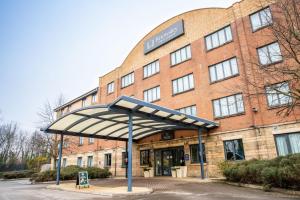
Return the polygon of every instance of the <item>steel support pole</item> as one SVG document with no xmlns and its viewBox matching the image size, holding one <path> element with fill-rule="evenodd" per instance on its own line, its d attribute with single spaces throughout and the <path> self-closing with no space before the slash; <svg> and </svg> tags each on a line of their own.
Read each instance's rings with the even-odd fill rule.
<svg viewBox="0 0 300 200">
<path fill-rule="evenodd" d="M 59 146 L 59 153 L 58 157 L 59 155 L 57 166 L 57 174 L 56 181 L 56 185 L 59 185 L 60 183 L 60 178 L 61 162 L 62 155 L 63 139 L 63 134 L 61 133 L 60 141 Z"/>
<path fill-rule="evenodd" d="M 128 141 L 126 141 L 126 149 L 125 154 L 126 158 L 125 156 L 126 161 L 125 165 L 126 169 L 126 173 L 125 174 L 126 178 L 128 178 Z"/>
<path fill-rule="evenodd" d="M 204 173 L 204 168 L 203 153 L 202 138 L 203 129 L 201 128 L 199 128 L 198 131 L 198 135 L 199 155 L 200 167 L 201 167 L 200 171 L 201 169 L 201 178 L 203 179 L 205 178 Z"/>
<path fill-rule="evenodd" d="M 128 192 L 131 192 L 132 190 L 132 133 L 133 135 L 132 130 L 132 113 L 129 113 L 129 121 L 128 126 L 129 130 L 128 135 Z"/>
</svg>

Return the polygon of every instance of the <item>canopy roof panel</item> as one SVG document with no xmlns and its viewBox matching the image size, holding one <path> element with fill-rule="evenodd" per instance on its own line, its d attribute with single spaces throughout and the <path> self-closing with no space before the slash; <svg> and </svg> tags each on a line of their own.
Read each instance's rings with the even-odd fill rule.
<svg viewBox="0 0 300 200">
<path fill-rule="evenodd" d="M 107 105 L 98 105 L 86 107 L 73 111 L 62 116 L 42 131 L 44 131 L 49 133 L 98 138 L 113 140 L 128 140 L 128 128 L 129 112 L 132 116 L 133 130 L 133 140 L 138 140 L 153 134 L 160 132 L 172 130 L 185 129 L 212 128 L 218 126 L 218 123 L 201 118 L 181 113 L 181 112 L 163 107 L 150 103 L 145 102 L 131 97 L 121 96 L 112 103 Z"/>
</svg>

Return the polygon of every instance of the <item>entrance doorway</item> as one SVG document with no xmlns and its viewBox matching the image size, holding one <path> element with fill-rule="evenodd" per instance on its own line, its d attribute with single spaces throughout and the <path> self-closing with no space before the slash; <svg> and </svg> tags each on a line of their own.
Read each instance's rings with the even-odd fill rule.
<svg viewBox="0 0 300 200">
<path fill-rule="evenodd" d="M 185 165 L 184 156 L 184 149 L 181 145 L 181 147 L 169 148 L 163 149 L 159 149 L 154 151 L 155 167 L 155 176 L 171 176 L 171 167 L 176 166 L 181 166 Z"/>
</svg>

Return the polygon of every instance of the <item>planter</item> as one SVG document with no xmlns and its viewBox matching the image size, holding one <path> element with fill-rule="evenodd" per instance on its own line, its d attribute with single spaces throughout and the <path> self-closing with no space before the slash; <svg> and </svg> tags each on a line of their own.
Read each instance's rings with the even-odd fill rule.
<svg viewBox="0 0 300 200">
<path fill-rule="evenodd" d="M 177 178 L 182 178 L 182 172 L 181 168 L 177 168 L 176 170 Z"/>
<path fill-rule="evenodd" d="M 187 177 L 187 166 L 180 166 L 181 174 L 182 172 L 182 177 Z"/>
<path fill-rule="evenodd" d="M 152 168 L 144 168 L 144 177 L 147 178 L 154 177 L 154 169 Z"/>
<path fill-rule="evenodd" d="M 172 168 L 171 173 L 173 178 L 176 178 L 177 176 L 176 170 L 173 170 Z"/>
<path fill-rule="evenodd" d="M 144 171 L 144 176 L 145 178 L 149 178 L 150 176 L 150 172 L 148 171 Z"/>
</svg>

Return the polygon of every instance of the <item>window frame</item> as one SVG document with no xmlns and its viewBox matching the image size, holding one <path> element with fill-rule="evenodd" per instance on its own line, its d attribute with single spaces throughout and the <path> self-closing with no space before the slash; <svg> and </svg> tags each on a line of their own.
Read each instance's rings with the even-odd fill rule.
<svg viewBox="0 0 300 200">
<path fill-rule="evenodd" d="M 190 115 L 193 116 L 197 116 L 197 108 L 196 104 L 191 104 L 193 105 L 183 107 L 176 109 L 178 111 L 184 114 Z M 184 109 L 184 110 L 188 108 L 191 108 L 192 110 L 192 107 L 195 107 L 195 115 L 191 114 L 187 114 L 186 112 L 181 112 L 180 110 Z"/>
<path fill-rule="evenodd" d="M 114 81 L 111 81 L 111 82 L 107 84 L 106 91 L 107 95 L 109 95 L 113 93 L 114 93 L 115 87 Z M 109 90 L 109 86 L 112 84 L 113 85 L 111 93 Z"/>
<path fill-rule="evenodd" d="M 160 85 L 156 85 L 158 86 L 155 86 L 151 88 L 147 89 L 143 91 L 143 100 L 146 102 L 152 103 L 155 102 L 160 101 L 161 97 L 161 94 Z M 152 101 L 146 101 L 144 97 L 145 97 L 145 92 L 150 92 L 148 91 L 152 90 L 158 88 L 159 88 L 159 98 Z M 156 92 L 157 94 L 157 89 Z"/>
<path fill-rule="evenodd" d="M 78 156 L 80 157 L 77 157 L 77 164 L 76 165 L 80 167 L 84 166 L 83 165 L 83 160 L 82 156 Z M 79 163 L 79 159 L 80 161 L 80 165 L 78 165 Z"/>
<path fill-rule="evenodd" d="M 92 94 L 92 96 L 91 100 L 92 104 L 97 102 L 97 93 L 93 93 L 95 94 Z"/>
<path fill-rule="evenodd" d="M 87 167 L 93 167 L 93 155 L 89 156 L 87 156 Z M 91 165 L 89 165 L 90 157 L 91 159 Z"/>
<path fill-rule="evenodd" d="M 292 151 L 290 139 L 288 136 L 291 134 L 300 134 L 300 132 L 288 132 L 290 133 L 276 134 L 274 135 L 274 139 L 276 150 L 277 156 L 282 156 L 278 154 L 280 153 L 279 152 L 276 138 L 281 136 L 282 138 L 282 135 L 285 139 L 287 145 L 288 153 L 287 155 L 294 154 L 296 154 L 292 152 Z M 286 155 L 281 155 L 284 156 Z"/>
<path fill-rule="evenodd" d="M 157 59 L 143 66 L 143 80 L 151 77 L 155 75 L 160 73 L 160 64 L 159 59 Z M 154 63 L 158 62 L 156 63 L 158 63 L 158 71 L 157 71 L 154 73 L 145 77 L 144 74 L 145 76 L 145 71 L 144 73 L 145 68 L 150 67 L 148 66 Z"/>
<path fill-rule="evenodd" d="M 132 72 L 128 73 L 127 74 L 122 76 L 121 79 L 121 83 L 120 86 L 121 84 L 121 89 L 128 87 L 134 84 L 135 80 L 135 74 L 133 70 Z M 122 79 L 125 78 L 125 77 L 130 75 L 131 73 L 132 75 L 133 79 L 132 77 L 133 81 L 133 82 L 125 86 L 122 85 Z"/>
<path fill-rule="evenodd" d="M 222 61 L 208 66 L 208 68 L 210 84 L 212 84 L 227 80 L 228 79 L 229 79 L 239 76 L 240 74 L 239 66 L 237 57 L 236 56 L 232 56 L 234 57 L 231 57 L 227 59 Z M 222 69 L 224 77 L 224 78 L 213 81 L 212 81 L 210 68 L 212 68 L 213 66 L 216 76 L 217 76 L 216 66 L 219 64 L 223 63 L 229 61 L 230 65 L 230 70 L 231 74 L 234 72 L 232 72 L 232 68 L 231 61 L 233 59 L 235 59 L 237 64 L 237 73 L 232 75 L 228 76 L 229 77 L 225 77 L 225 73 L 224 69 L 223 64 L 222 65 Z"/>
<path fill-rule="evenodd" d="M 191 144 L 189 145 L 190 151 L 190 158 L 191 164 L 199 164 L 200 162 L 198 152 L 200 152 L 199 145 L 200 144 Z M 194 161 L 193 159 L 192 152 L 192 147 L 195 146 L 196 146 L 197 150 L 197 157 L 198 161 Z M 203 161 L 205 164 L 207 161 L 205 147 L 205 143 L 202 143 L 203 155 L 202 153 Z"/>
<path fill-rule="evenodd" d="M 239 161 L 246 160 L 245 152 L 244 147 L 243 139 L 241 138 L 236 139 L 224 140 L 223 140 L 224 156 L 225 161 Z M 236 154 L 236 150 L 233 155 L 234 159 L 235 160 L 231 160 L 227 159 L 227 154 L 225 144 L 227 142 L 234 142 L 235 140 L 240 141 L 241 141 L 241 143 L 243 151 L 243 159 L 241 159 L 237 160 L 235 154 Z M 235 151 L 235 148 L 234 149 Z"/>
<path fill-rule="evenodd" d="M 273 17 L 272 10 L 270 6 L 266 6 L 268 7 L 265 7 L 250 14 L 249 13 L 249 17 L 252 33 L 253 33 L 265 28 L 272 25 L 273 23 Z M 270 10 L 271 18 L 271 23 L 270 23 L 266 25 L 261 26 L 258 28 L 254 30 L 254 27 L 252 22 L 251 17 L 252 16 L 261 12 L 262 11 L 266 10 L 264 9 L 268 9 Z M 259 13 L 259 19 L 261 23 L 262 21 L 261 16 Z"/>
<path fill-rule="evenodd" d="M 194 73 L 192 72 L 190 73 L 189 73 L 185 75 L 172 80 L 171 81 L 172 85 L 171 83 L 172 91 L 172 96 L 174 96 L 184 93 L 191 91 L 195 89 L 195 82 Z M 178 92 L 179 84 L 178 86 L 178 81 L 179 79 L 183 79 L 185 77 L 189 76 L 192 75 L 193 79 L 193 87 L 186 90 L 184 90 L 180 92 L 174 93 L 174 87 L 173 85 L 174 81 L 177 81 L 177 90 Z M 184 83 L 182 86 L 183 88 Z"/>
<path fill-rule="evenodd" d="M 112 164 L 112 153 L 105 153 L 104 156 L 104 167 L 106 168 L 110 168 Z M 111 157 L 109 159 L 110 163 L 109 164 L 111 165 L 108 165 L 107 160 L 107 156 Z"/>
<path fill-rule="evenodd" d="M 63 158 L 62 163 L 62 168 L 65 168 L 67 165 L 67 158 Z"/>
<path fill-rule="evenodd" d="M 121 168 L 126 168 L 127 166 L 126 162 L 127 164 L 126 160 L 127 162 L 128 157 L 128 153 L 124 151 L 124 153 L 123 151 L 121 157 L 122 155 L 122 159 Z"/>
<path fill-rule="evenodd" d="M 148 149 L 144 150 L 140 150 L 140 165 L 142 166 L 146 166 L 150 164 L 150 150 Z M 147 163 L 142 162 L 142 152 L 146 152 L 147 156 L 146 157 Z"/>
<path fill-rule="evenodd" d="M 83 146 L 84 144 L 84 137 L 80 136 L 79 137 L 79 142 L 78 146 Z"/>
<path fill-rule="evenodd" d="M 180 64 L 185 62 L 191 60 L 193 56 L 192 52 L 191 43 L 188 44 L 183 46 L 179 48 L 174 51 L 170 52 L 169 56 L 170 66 L 173 67 Z M 185 48 L 187 47 L 190 46 L 190 56 L 191 54 L 190 58 L 184 59 L 186 60 L 181 60 L 181 61 L 175 64 L 172 64 L 172 54 L 174 54 L 175 52 L 175 60 L 176 62 L 176 52 L 180 51 Z"/>
<path fill-rule="evenodd" d="M 95 140 L 94 142 L 95 138 L 91 137 L 88 137 L 88 144 L 94 144 Z"/>
<path fill-rule="evenodd" d="M 257 55 L 259 64 L 261 67 L 265 67 L 276 64 L 281 63 L 284 61 L 284 56 L 283 58 L 282 51 L 280 45 L 277 40 L 275 41 L 273 41 L 269 43 L 265 44 L 262 46 L 257 47 L 256 50 Z M 269 46 L 273 44 L 276 44 L 274 43 L 278 43 L 279 50 L 281 55 L 281 60 L 265 64 L 262 64 L 261 59 L 259 55 L 259 49 L 261 49 Z M 267 48 L 268 52 L 268 56 L 270 55 L 269 48 Z M 269 60 L 269 57 L 268 58 Z"/>
<path fill-rule="evenodd" d="M 86 107 L 87 105 L 87 98 L 85 97 L 86 98 L 82 98 L 81 102 L 82 100 L 82 107 Z"/>
<path fill-rule="evenodd" d="M 263 88 L 265 88 L 265 95 L 268 107 L 269 108 L 276 108 L 284 106 L 291 104 L 293 100 L 291 99 L 293 98 L 289 97 L 289 101 L 288 102 L 283 104 L 279 103 L 278 105 L 271 105 L 269 101 L 267 90 L 268 87 L 272 87 L 273 85 L 277 85 L 286 83 L 288 87 L 288 88 L 290 92 L 290 86 L 288 81 L 283 81 L 285 82 L 276 83 L 268 85 L 267 85 Z M 280 103 L 280 99 L 279 97 L 280 93 L 276 93 L 277 98 L 278 96 L 278 100 Z"/>
<path fill-rule="evenodd" d="M 221 28 L 204 36 L 205 49 L 206 51 L 207 52 L 211 51 L 215 49 L 223 46 L 234 41 L 233 32 L 231 26 L 231 24 L 227 24 L 229 25 L 224 26 Z M 206 42 L 206 38 L 213 35 L 214 34 L 224 29 L 225 37 L 227 38 L 225 30 L 228 27 L 230 27 L 231 37 L 232 37 L 231 40 L 229 40 L 222 44 L 216 47 L 213 47 L 210 49 L 209 50 Z M 210 37 L 211 44 L 213 44 L 212 39 L 212 37 Z M 218 36 L 218 42 L 220 42 L 219 35 Z"/>
</svg>

